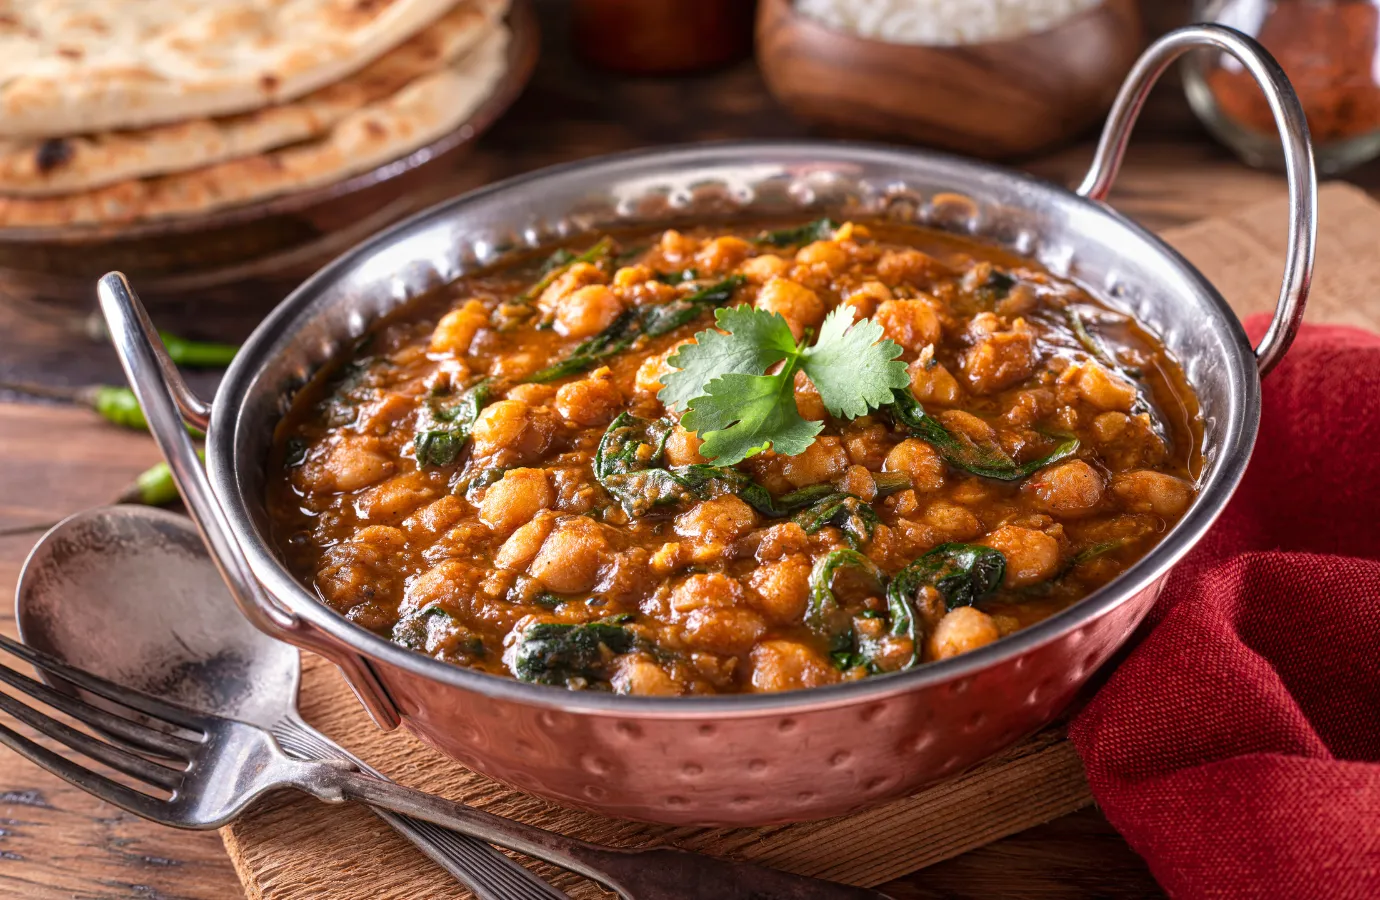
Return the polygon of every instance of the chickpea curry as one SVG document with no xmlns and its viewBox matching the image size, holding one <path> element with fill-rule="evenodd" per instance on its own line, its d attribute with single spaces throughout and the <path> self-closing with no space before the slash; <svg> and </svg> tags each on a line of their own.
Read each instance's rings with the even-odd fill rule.
<svg viewBox="0 0 1380 900">
<path fill-rule="evenodd" d="M 651 695 L 785 691 L 880 675 L 968 652 L 1059 611 L 1115 578 L 1154 546 L 1193 502 L 1201 431 L 1196 402 L 1173 358 L 1137 323 L 1030 261 L 989 245 L 903 224 L 821 220 L 785 229 L 715 228 L 615 236 L 470 276 L 382 320 L 350 354 L 303 390 L 277 432 L 268 494 L 276 541 L 289 566 L 331 606 L 356 624 L 442 661 L 549 685 Z"/>
</svg>

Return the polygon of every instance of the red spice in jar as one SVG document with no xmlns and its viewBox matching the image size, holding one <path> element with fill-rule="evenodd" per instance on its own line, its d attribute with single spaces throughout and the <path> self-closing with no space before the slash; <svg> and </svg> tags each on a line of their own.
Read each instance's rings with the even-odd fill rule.
<svg viewBox="0 0 1380 900">
<path fill-rule="evenodd" d="M 1312 138 L 1319 143 L 1356 137 L 1380 129 L 1380 86 L 1376 85 L 1377 30 L 1380 26 L 1380 13 L 1373 2 L 1318 2 L 1314 0 L 1282 0 L 1273 4 L 1256 38 L 1276 57 L 1295 88 L 1306 115 Z M 1277 129 L 1267 102 L 1248 71 L 1226 58 L 1205 77 L 1221 111 L 1239 124 L 1263 134 L 1273 135 Z"/>
</svg>

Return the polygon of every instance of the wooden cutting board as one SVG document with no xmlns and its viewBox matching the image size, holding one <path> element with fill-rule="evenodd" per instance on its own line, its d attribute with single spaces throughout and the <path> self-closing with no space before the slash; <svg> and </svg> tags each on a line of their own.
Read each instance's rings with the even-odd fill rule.
<svg viewBox="0 0 1380 900">
<path fill-rule="evenodd" d="M 705 829 L 647 826 L 563 809 L 517 792 L 461 768 L 404 732 L 385 734 L 373 728 L 332 667 L 312 658 L 305 665 L 302 706 L 306 718 L 396 780 L 532 823 L 597 842 L 623 846 L 669 845 L 749 859 L 792 871 L 871 886 L 1078 809 L 1092 802 L 1078 759 L 1059 728 L 1049 729 L 962 775 L 910 797 L 859 815 L 816 823 L 758 829 Z M 331 807 L 286 794 L 267 801 L 221 835 L 249 897 L 278 899 L 399 897 L 423 899 L 464 896 L 451 881 L 369 813 L 355 806 Z M 1272 309 L 1284 258 L 1286 203 L 1280 199 L 1176 230 L 1165 236 L 1212 280 L 1242 316 Z M 1380 265 L 1354 265 L 1352 260 L 1368 260 L 1380 234 L 1380 207 L 1357 188 L 1335 183 L 1323 191 L 1318 275 L 1307 319 L 1376 328 L 1380 315 L 1370 287 Z M 542 871 L 575 897 L 605 896 L 588 881 L 543 867 Z"/>
</svg>

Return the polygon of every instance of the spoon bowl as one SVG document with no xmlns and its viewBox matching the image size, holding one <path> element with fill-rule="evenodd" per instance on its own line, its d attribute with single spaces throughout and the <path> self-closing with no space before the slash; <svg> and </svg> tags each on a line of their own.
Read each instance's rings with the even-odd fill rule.
<svg viewBox="0 0 1380 900">
<path fill-rule="evenodd" d="M 164 510 L 134 506 L 111 506 L 75 513 L 52 528 L 34 547 L 24 565 L 16 593 L 16 617 L 21 637 L 26 644 L 110 680 L 200 710 L 270 727 L 295 713 L 300 667 L 297 649 L 261 634 L 239 613 L 195 529 L 186 518 Z"/>
<path fill-rule="evenodd" d="M 298 648 L 262 634 L 239 612 L 193 523 L 185 517 L 151 507 L 121 505 L 78 512 L 54 526 L 31 551 L 21 573 L 16 593 L 16 615 L 21 639 L 27 646 L 108 680 L 199 711 L 255 725 L 271 733 L 281 747 L 300 760 L 345 759 L 378 778 L 384 777 L 305 724 L 296 709 L 301 667 Z M 486 843 L 425 822 L 375 808 L 377 814 L 482 900 L 562 900 L 566 895 Z M 55 690 L 79 694 L 88 704 L 113 711 L 107 700 L 44 675 Z M 120 713 L 139 720 L 140 714 Z"/>
</svg>

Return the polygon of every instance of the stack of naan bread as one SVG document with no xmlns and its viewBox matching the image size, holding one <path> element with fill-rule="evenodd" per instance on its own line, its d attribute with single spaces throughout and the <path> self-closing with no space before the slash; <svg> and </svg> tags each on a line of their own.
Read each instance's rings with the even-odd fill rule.
<svg viewBox="0 0 1380 900">
<path fill-rule="evenodd" d="M 509 0 L 0 0 L 0 228 L 125 222 L 193 215 L 334 182 L 398 159 L 458 128 L 493 91 L 506 69 L 508 32 L 502 21 Z"/>
</svg>

